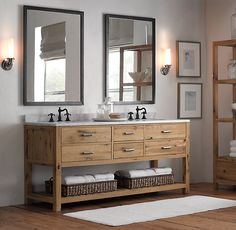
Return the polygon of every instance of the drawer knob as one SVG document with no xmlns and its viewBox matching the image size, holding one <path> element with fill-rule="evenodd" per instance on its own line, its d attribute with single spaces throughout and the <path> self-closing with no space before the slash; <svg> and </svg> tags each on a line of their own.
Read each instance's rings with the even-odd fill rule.
<svg viewBox="0 0 236 230">
<path fill-rule="evenodd" d="M 127 131 L 127 132 L 122 133 L 125 135 L 134 135 L 135 133 L 131 131 Z"/>
<path fill-rule="evenodd" d="M 166 150 L 173 148 L 170 146 L 162 146 L 161 149 Z"/>
<path fill-rule="evenodd" d="M 82 155 L 93 155 L 95 153 L 93 152 L 82 152 Z"/>
<path fill-rule="evenodd" d="M 82 133 L 81 136 L 85 137 L 89 137 L 93 136 L 93 133 Z"/>
<path fill-rule="evenodd" d="M 123 152 L 132 152 L 136 150 L 133 148 L 125 148 L 124 147 Z"/>
<path fill-rule="evenodd" d="M 171 130 L 162 130 L 161 133 L 171 133 Z"/>
</svg>

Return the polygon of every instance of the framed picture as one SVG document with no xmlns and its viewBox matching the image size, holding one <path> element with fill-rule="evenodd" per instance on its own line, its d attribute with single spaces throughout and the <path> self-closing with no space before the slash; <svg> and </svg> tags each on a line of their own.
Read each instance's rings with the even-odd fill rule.
<svg viewBox="0 0 236 230">
<path fill-rule="evenodd" d="M 178 83 L 178 118 L 202 118 L 202 83 Z"/>
<path fill-rule="evenodd" d="M 176 59 L 177 63 L 176 65 L 177 71 L 177 77 L 192 77 L 197 78 L 201 77 L 201 43 L 199 42 L 181 41 L 177 41 L 176 44 L 177 55 Z"/>
</svg>

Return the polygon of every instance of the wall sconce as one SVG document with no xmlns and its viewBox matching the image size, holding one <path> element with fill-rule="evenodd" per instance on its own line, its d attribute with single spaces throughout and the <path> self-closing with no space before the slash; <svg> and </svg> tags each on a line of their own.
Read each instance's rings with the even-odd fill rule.
<svg viewBox="0 0 236 230">
<path fill-rule="evenodd" d="M 165 64 L 161 67 L 160 71 L 162 75 L 166 76 L 169 72 L 171 67 L 171 49 L 169 48 L 165 50 Z"/>
<path fill-rule="evenodd" d="M 14 58 L 14 41 L 12 38 L 7 41 L 6 40 L 6 44 L 4 48 L 5 50 L 3 58 L 4 56 L 4 58 L 1 64 L 2 69 L 8 71 L 12 69 L 13 63 L 15 59 Z"/>
</svg>

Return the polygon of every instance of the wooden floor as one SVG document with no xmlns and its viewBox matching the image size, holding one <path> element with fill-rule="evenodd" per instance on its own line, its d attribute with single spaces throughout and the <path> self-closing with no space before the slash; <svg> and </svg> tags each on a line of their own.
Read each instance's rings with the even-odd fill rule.
<svg viewBox="0 0 236 230">
<path fill-rule="evenodd" d="M 202 229 L 213 230 L 236 230 L 236 207 L 223 209 L 201 213 L 171 218 L 136 224 L 134 224 L 118 227 L 110 227 L 63 216 L 63 213 L 74 211 L 116 206 L 141 202 L 145 202 L 176 197 L 182 197 L 183 195 L 179 191 L 167 192 L 119 198 L 73 204 L 63 206 L 63 210 L 62 213 L 53 213 L 48 205 L 42 204 L 32 205 L 28 207 L 22 206 L 6 207 L 0 208 L 0 230 L 36 230 L 40 229 L 47 230 L 102 230 L 112 229 L 118 230 L 122 229 L 127 230 L 133 229 L 138 230 L 157 230 L 161 229 L 170 230 L 197 230 Z M 236 191 L 230 187 L 222 188 L 218 191 L 214 191 L 211 184 L 197 184 L 191 186 L 191 195 L 196 195 L 196 194 L 213 196 L 216 197 L 232 199 L 236 199 Z"/>
</svg>

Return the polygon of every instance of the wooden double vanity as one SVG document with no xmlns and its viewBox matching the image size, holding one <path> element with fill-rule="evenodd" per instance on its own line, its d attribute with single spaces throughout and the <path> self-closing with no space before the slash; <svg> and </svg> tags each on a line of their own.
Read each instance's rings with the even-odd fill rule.
<svg viewBox="0 0 236 230">
<path fill-rule="evenodd" d="M 189 120 L 149 120 L 145 121 L 104 122 L 87 121 L 62 123 L 38 122 L 25 124 L 25 199 L 27 203 L 33 200 L 53 203 L 53 211 L 60 211 L 62 204 L 73 202 L 131 195 L 177 189 L 182 189 L 186 194 L 189 190 Z M 100 165 L 135 162 L 142 161 L 151 161 L 151 167 L 156 167 L 159 159 L 182 158 L 183 174 L 183 180 L 175 184 L 134 189 L 120 189 L 112 192 L 66 197 L 61 197 L 61 190 L 62 172 L 63 168 L 74 167 Z M 33 164 L 45 165 L 53 167 L 53 195 L 49 195 L 44 193 L 37 193 L 32 190 L 32 168 Z"/>
</svg>

